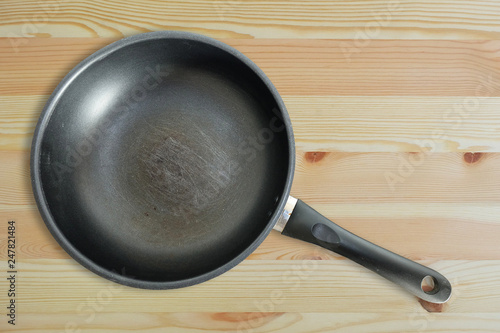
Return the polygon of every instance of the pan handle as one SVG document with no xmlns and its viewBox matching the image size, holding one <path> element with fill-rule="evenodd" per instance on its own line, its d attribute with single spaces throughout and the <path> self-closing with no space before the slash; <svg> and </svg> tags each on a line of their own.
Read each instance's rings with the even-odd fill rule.
<svg viewBox="0 0 500 333">
<path fill-rule="evenodd" d="M 284 211 L 274 229 L 280 231 L 284 235 L 318 245 L 346 257 L 371 270 L 383 277 L 405 289 L 423 300 L 434 303 L 444 303 L 451 297 L 451 284 L 444 276 L 434 270 L 403 257 L 374 244 L 349 232 L 326 218 L 302 201 L 290 196 Z M 424 280 L 429 281 L 432 289 L 424 291 L 422 287 Z"/>
</svg>

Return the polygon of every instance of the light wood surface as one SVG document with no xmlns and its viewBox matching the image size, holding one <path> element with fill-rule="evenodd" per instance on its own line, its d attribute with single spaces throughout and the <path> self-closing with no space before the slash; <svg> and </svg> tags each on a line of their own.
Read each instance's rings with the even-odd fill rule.
<svg viewBox="0 0 500 333">
<path fill-rule="evenodd" d="M 500 53 L 500 40 L 490 41 L 391 40 L 374 40 L 349 57 L 342 49 L 343 40 L 296 39 L 220 39 L 241 51 L 261 67 L 284 96 L 427 96 L 500 97 L 500 68 L 498 64 Z M 50 94 L 57 84 L 67 72 L 87 56 L 116 39 L 84 38 L 25 39 L 26 43 L 13 48 L 11 39 L 0 39 L 0 53 L 2 57 L 0 84 L 0 95 L 15 95 Z"/>
<path fill-rule="evenodd" d="M 0 2 L 0 224 L 0 306 L 5 309 L 7 298 L 7 220 L 17 220 L 17 326 L 8 325 L 4 309 L 0 317 L 0 331 L 39 332 L 196 332 L 500 332 L 500 78 L 500 3 L 496 1 L 245 1 L 235 0 L 205 1 L 29 1 L 9 0 Z M 159 291 L 140 290 L 117 285 L 92 274 L 73 261 L 52 238 L 41 219 L 32 196 L 29 173 L 29 153 L 32 134 L 41 110 L 55 86 L 73 66 L 100 48 L 124 36 L 164 29 L 191 31 L 213 36 L 244 52 L 266 72 L 284 98 L 294 126 L 297 149 L 296 175 L 291 192 L 342 226 L 378 244 L 442 272 L 452 283 L 455 293 L 445 306 L 432 308 L 374 274 L 331 252 L 272 233 L 248 259 L 222 276 L 203 284 L 179 290 Z"/>
<path fill-rule="evenodd" d="M 500 5 L 496 0 L 482 1 L 452 0 L 446 1 L 389 0 L 379 1 L 364 0 L 356 1 L 296 0 L 278 1 L 210 0 L 170 1 L 140 0 L 132 2 L 118 1 L 53 0 L 49 1 L 25 0 L 4 0 L 2 4 L 0 34 L 5 35 L 13 34 L 34 37 L 121 37 L 154 30 L 183 30 L 201 33 L 220 38 L 331 38 L 353 39 L 364 32 L 368 23 L 367 35 L 373 39 L 497 39 L 500 33 Z M 379 22 L 380 31 L 374 23 Z M 28 22 L 34 26 L 23 26 Z"/>
</svg>

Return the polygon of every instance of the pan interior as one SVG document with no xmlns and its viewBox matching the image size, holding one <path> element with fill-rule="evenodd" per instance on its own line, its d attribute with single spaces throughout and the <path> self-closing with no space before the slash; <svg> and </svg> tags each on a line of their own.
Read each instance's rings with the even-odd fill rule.
<svg viewBox="0 0 500 333">
<path fill-rule="evenodd" d="M 80 253 L 100 268 L 141 281 L 162 282 L 185 280 L 211 272 L 228 263 L 247 249 L 269 225 L 271 216 L 285 190 L 289 159 L 289 144 L 276 101 L 267 87 L 253 70 L 229 52 L 201 41 L 177 39 L 153 39 L 125 45 L 95 62 L 79 73 L 65 86 L 57 102 L 49 114 L 41 141 L 39 174 L 44 195 L 55 228 Z"/>
</svg>

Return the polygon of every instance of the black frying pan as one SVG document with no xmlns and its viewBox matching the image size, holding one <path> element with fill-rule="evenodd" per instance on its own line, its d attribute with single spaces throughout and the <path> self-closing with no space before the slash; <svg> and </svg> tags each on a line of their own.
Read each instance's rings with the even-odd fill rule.
<svg viewBox="0 0 500 333">
<path fill-rule="evenodd" d="M 447 279 L 435 271 L 379 247 L 348 232 L 322 216 L 304 203 L 289 196 L 294 171 L 295 153 L 292 127 L 284 104 L 275 88 L 261 70 L 240 52 L 216 40 L 192 33 L 164 31 L 138 35 L 118 41 L 102 49 L 83 61 L 67 75 L 54 91 L 41 115 L 34 136 L 31 154 L 31 171 L 34 194 L 43 219 L 58 242 L 74 259 L 92 271 L 106 278 L 129 286 L 153 289 L 180 288 L 203 282 L 229 270 L 253 252 L 273 228 L 286 235 L 319 245 L 349 258 L 403 287 L 424 300 L 441 303 L 450 299 L 451 286 Z M 427 275 L 434 281 L 434 289 L 424 292 L 420 284 Z"/>
</svg>

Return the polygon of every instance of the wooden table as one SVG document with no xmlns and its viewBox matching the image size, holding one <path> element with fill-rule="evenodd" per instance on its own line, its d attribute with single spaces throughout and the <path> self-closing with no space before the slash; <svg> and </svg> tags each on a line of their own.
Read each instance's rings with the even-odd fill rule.
<svg viewBox="0 0 500 333">
<path fill-rule="evenodd" d="M 500 1 L 443 1 L 247 1 L 237 0 L 193 1 L 57 1 L 11 0 L 0 2 L 0 249 L 1 262 L 0 287 L 0 331 L 39 332 L 123 332 L 130 329 L 142 332 L 403 332 L 500 332 Z M 96 50 L 120 38 L 149 31 L 170 29 L 197 32 L 222 40 L 246 54 L 266 72 L 284 98 L 294 125 L 297 144 L 297 170 L 292 192 L 342 226 L 378 244 L 442 272 L 453 283 L 454 295 L 443 307 L 423 307 L 416 298 L 357 265 L 325 250 L 272 233 L 253 255 L 231 271 L 207 283 L 179 290 L 153 291 L 123 287 L 96 276 L 74 262 L 52 238 L 39 216 L 31 191 L 29 173 L 30 140 L 38 117 L 51 91 L 72 67 Z M 7 324 L 7 221 L 15 219 L 17 241 L 16 326 Z"/>
</svg>

